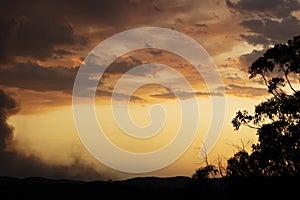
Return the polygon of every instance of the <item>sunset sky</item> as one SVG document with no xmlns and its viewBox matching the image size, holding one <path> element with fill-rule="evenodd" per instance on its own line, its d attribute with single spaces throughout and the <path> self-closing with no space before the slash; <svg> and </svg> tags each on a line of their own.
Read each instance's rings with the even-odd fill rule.
<svg viewBox="0 0 300 200">
<path fill-rule="evenodd" d="M 224 123 L 215 147 L 207 155 L 210 163 L 217 163 L 220 157 L 225 165 L 227 160 L 237 150 L 234 146 L 249 142 L 256 142 L 255 130 L 244 128 L 235 133 L 230 121 L 238 110 L 253 110 L 254 106 L 268 97 L 267 91 L 259 77 L 250 80 L 247 72 L 249 65 L 275 43 L 284 42 L 300 34 L 300 0 L 231 0 L 223 1 L 185 0 L 179 1 L 165 0 L 67 1 L 10 1 L 1 2 L 0 10 L 0 139 L 0 176 L 16 176 L 20 177 L 37 176 L 52 178 L 69 178 L 87 180 L 104 179 L 122 179 L 140 176 L 191 176 L 197 168 L 206 164 L 198 156 L 208 129 L 218 123 L 209 121 L 218 111 L 212 112 L 212 98 L 223 98 L 226 106 Z M 181 119 L 180 108 L 175 93 L 181 94 L 189 105 L 190 96 L 195 95 L 199 110 L 199 122 L 196 136 L 185 153 L 173 163 L 161 169 L 146 173 L 129 173 L 113 169 L 97 160 L 89 151 L 80 139 L 73 116 L 72 103 L 72 90 L 79 67 L 86 67 L 88 59 L 96 59 L 92 61 L 95 65 L 101 54 L 96 52 L 95 47 L 108 38 L 126 30 L 143 27 L 160 27 L 180 32 L 198 42 L 212 58 L 224 83 L 209 90 L 204 79 L 205 74 L 199 74 L 193 65 L 183 58 L 171 52 L 153 47 L 130 52 L 118 57 L 107 67 L 97 88 L 95 99 L 95 108 L 97 119 L 103 130 L 114 144 L 127 151 L 139 153 L 151 152 L 163 147 L 174 137 L 180 126 Z M 137 125 L 144 126 L 156 120 L 150 118 L 149 110 L 155 103 L 165 108 L 165 123 L 163 127 L 155 126 L 154 129 L 161 131 L 149 139 L 129 137 L 114 121 L 111 99 L 114 92 L 120 100 L 130 99 L 128 105 L 131 118 Z M 156 82 L 165 81 L 170 84 L 170 88 L 157 84 L 147 84 L 130 93 L 128 88 L 137 81 L 146 79 Z M 170 67 L 187 79 L 193 90 L 193 95 L 184 90 L 174 73 L 165 69 L 162 65 Z M 122 85 L 123 89 L 116 94 L 114 88 L 118 81 L 126 74 L 127 82 Z M 154 113 L 152 117 L 160 119 L 162 113 Z M 148 63 L 157 63 L 154 67 L 146 68 Z M 86 117 L 86 126 L 89 126 L 90 119 Z M 196 119 L 191 116 L 187 121 L 192 122 Z M 101 152 L 108 149 L 97 146 Z M 162 155 L 161 159 L 168 158 L 168 155 Z M 145 66 L 134 70 L 139 65 Z"/>
</svg>

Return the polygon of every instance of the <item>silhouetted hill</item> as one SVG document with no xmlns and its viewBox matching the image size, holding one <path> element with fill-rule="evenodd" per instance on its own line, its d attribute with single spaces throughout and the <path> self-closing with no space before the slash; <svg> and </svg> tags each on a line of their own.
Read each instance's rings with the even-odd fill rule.
<svg viewBox="0 0 300 200">
<path fill-rule="evenodd" d="M 295 198 L 299 198 L 299 192 L 300 186 L 299 177 L 249 178 L 245 179 L 239 178 L 233 178 L 211 179 L 196 181 L 188 177 L 179 176 L 177 177 L 169 177 L 165 178 L 155 177 L 140 177 L 118 181 L 82 181 L 62 179 L 56 180 L 37 177 L 20 178 L 8 177 L 0 177 L 0 192 L 1 196 L 6 196 L 12 198 L 27 198 L 34 199 L 55 198 L 73 198 L 101 197 L 106 196 L 110 198 L 139 198 L 137 199 L 148 198 L 175 197 L 187 199 L 198 197 L 206 197 L 216 199 L 266 199 L 283 197 L 283 199 Z"/>
<path fill-rule="evenodd" d="M 168 177 L 164 178 L 158 177 L 140 177 L 129 179 L 122 181 L 118 182 L 122 185 L 126 185 L 135 187 L 139 186 L 140 187 L 161 188 L 170 188 L 168 187 L 181 189 L 185 188 L 189 181 L 190 183 L 191 179 L 191 178 L 183 176 L 177 176 L 175 177 Z"/>
</svg>

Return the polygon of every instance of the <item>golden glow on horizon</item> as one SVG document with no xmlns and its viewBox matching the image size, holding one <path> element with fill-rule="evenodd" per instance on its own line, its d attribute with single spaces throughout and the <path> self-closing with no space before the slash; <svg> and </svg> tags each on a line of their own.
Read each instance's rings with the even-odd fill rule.
<svg viewBox="0 0 300 200">
<path fill-rule="evenodd" d="M 74 125 L 72 113 L 72 109 L 69 105 L 58 110 L 51 111 L 30 115 L 20 115 L 12 116 L 9 121 L 15 128 L 15 137 L 13 142 L 10 147 L 16 149 L 21 153 L 27 155 L 33 155 L 43 160 L 44 162 L 55 165 L 67 166 L 74 162 L 79 158 L 100 172 L 104 170 L 108 173 L 115 174 L 122 178 L 132 177 L 136 175 L 118 172 L 108 168 L 93 158 L 84 147 L 79 138 Z M 102 105 L 96 110 L 99 122 L 104 128 L 105 132 L 112 141 L 119 146 L 129 151 L 138 152 L 143 152 L 152 151 L 165 145 L 174 135 L 178 125 L 172 122 L 181 120 L 175 115 L 180 113 L 175 102 L 164 102 L 166 110 L 170 112 L 166 125 L 162 132 L 156 136 L 148 140 L 134 139 L 126 135 L 114 124 L 111 112 L 109 106 Z M 217 157 L 220 156 L 227 158 L 235 151 L 233 144 L 240 144 L 240 140 L 247 138 L 255 143 L 256 137 L 254 130 L 242 129 L 238 132 L 234 132 L 230 122 L 236 111 L 241 108 L 252 110 L 254 104 L 258 102 L 257 100 L 227 96 L 226 118 L 221 136 L 214 149 L 208 155 L 210 162 L 216 162 Z M 174 174 L 190 176 L 194 172 L 195 168 L 200 167 L 203 161 L 198 158 L 199 150 L 202 144 L 204 133 L 208 130 L 210 111 L 210 102 L 209 98 L 202 98 L 198 100 L 200 108 L 200 122 L 197 136 L 191 146 L 181 158 L 171 165 L 158 171 L 149 174 L 154 175 L 165 176 Z M 146 112 L 150 106 L 135 105 L 131 105 L 130 110 L 133 119 L 140 125 L 145 125 L 149 119 Z"/>
</svg>

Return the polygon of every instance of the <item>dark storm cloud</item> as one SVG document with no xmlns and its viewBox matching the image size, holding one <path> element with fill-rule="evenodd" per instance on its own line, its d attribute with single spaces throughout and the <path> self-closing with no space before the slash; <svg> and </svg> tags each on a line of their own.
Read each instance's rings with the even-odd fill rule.
<svg viewBox="0 0 300 200">
<path fill-rule="evenodd" d="M 4 68 L 0 68 L 0 85 L 17 88 L 38 91 L 40 92 L 55 91 L 63 92 L 69 94 L 72 92 L 75 80 L 79 67 L 71 68 L 64 67 L 60 66 L 52 66 L 44 67 L 32 62 L 28 62 L 26 63 L 17 63 L 10 67 Z M 101 84 L 105 80 L 110 78 L 110 75 L 117 74 L 121 75 L 127 72 L 127 73 L 134 76 L 148 76 L 157 77 L 156 72 L 160 70 L 159 66 L 154 65 L 151 67 L 145 66 L 141 66 L 135 70 L 129 73 L 128 70 L 132 69 L 137 66 L 142 64 L 142 61 L 131 56 L 130 56 L 125 59 L 120 59 L 114 62 L 110 65 L 102 76 L 102 78 L 99 83 Z M 81 74 L 80 78 L 83 80 L 81 86 L 83 91 L 88 88 L 93 87 L 97 84 L 98 80 L 90 78 L 92 72 L 95 73 L 100 66 L 96 64 L 94 65 L 90 64 L 87 66 L 83 65 L 80 67 L 89 67 L 91 73 L 86 74 Z M 100 96 L 111 96 L 111 92 L 99 89 L 98 94 Z M 132 97 L 136 100 L 141 100 L 137 97 Z M 118 96 L 121 98 L 121 94 Z"/>
<path fill-rule="evenodd" d="M 230 0 L 226 0 L 226 2 L 227 6 L 233 10 L 234 12 L 238 12 L 247 16 L 253 16 L 258 15 L 258 16 L 282 18 L 290 16 L 292 12 L 297 10 L 300 9 L 300 5 L 299 1 L 295 0 L 241 0 L 237 2 L 234 2 Z"/>
<path fill-rule="evenodd" d="M 0 14 L 0 45 L 1 43 L 0 50 L 0 63 L 7 63 L 11 61 L 13 56 L 8 53 L 12 51 L 12 49 L 13 37 L 12 32 L 16 31 L 14 30 L 16 26 L 16 21 L 9 19 L 11 20 L 4 19 Z"/>
<path fill-rule="evenodd" d="M 82 45 L 86 45 L 89 41 L 88 37 L 82 35 L 87 31 L 79 28 L 83 27 L 88 27 L 93 25 L 107 27 L 120 27 L 121 24 L 125 24 L 133 20 L 128 20 L 129 16 L 135 17 L 133 13 L 143 12 L 147 12 L 146 5 L 152 5 L 151 1 L 145 1 L 146 4 L 134 4 L 124 0 L 114 1 L 84 1 L 80 0 L 68 1 L 42 1 L 44 2 L 30 0 L 28 1 L 19 1 L 14 0 L 1 2 L 0 13 L 0 40 L 1 44 L 0 49 L 0 62 L 5 63 L 13 61 L 14 57 L 19 56 L 28 56 L 34 59 L 43 60 L 50 58 L 56 53 L 62 53 L 57 51 L 57 46 L 64 46 L 68 45 L 74 47 Z M 153 12 L 153 8 L 148 12 Z M 68 49 L 63 50 L 68 51 Z"/>
<path fill-rule="evenodd" d="M 245 20 L 241 22 L 241 25 L 248 29 L 250 32 L 254 33 L 259 34 L 259 39 L 265 43 L 265 40 L 270 40 L 276 43 L 281 42 L 287 41 L 289 39 L 299 34 L 300 34 L 300 21 L 295 17 L 294 18 L 293 16 L 282 19 L 282 21 L 278 21 L 266 18 L 262 19 L 257 19 Z M 265 39 L 264 41 L 263 37 L 264 35 Z"/>
<path fill-rule="evenodd" d="M 149 12 L 155 11 L 152 6 L 154 4 L 150 1 L 144 1 L 141 3 L 132 3 L 128 0 L 117 0 L 113 1 L 105 0 L 92 0 L 88 1 L 80 0 L 63 0 L 65 1 L 52 0 L 38 1 L 34 0 L 22 1 L 16 0 L 7 1 L 1 2 L 1 6 L 0 10 L 5 16 L 14 17 L 19 17 L 44 16 L 41 20 L 46 19 L 51 19 L 55 18 L 59 19 L 63 22 L 67 21 L 91 24 L 97 23 L 104 24 L 120 24 L 120 22 L 127 22 L 126 18 L 130 17 L 132 13 L 138 13 L 144 7 L 150 7 Z M 50 24 L 45 23 L 45 27 Z M 53 23 L 57 23 L 56 19 Z M 141 12 L 145 12 L 145 8 L 144 10 Z"/>
<path fill-rule="evenodd" d="M 24 89 L 37 91 L 41 92 L 54 91 L 63 92 L 71 95 L 73 89 L 73 85 L 75 80 L 77 71 L 78 71 L 79 67 L 74 68 L 56 67 L 44 67 L 40 66 L 35 63 L 18 63 L 13 67 L 0 69 L 0 84 L 10 87 L 14 87 Z M 89 88 L 94 87 L 97 85 L 98 80 L 87 78 L 92 74 L 87 74 L 87 76 L 81 75 L 81 78 L 85 79 L 80 86 L 82 89 L 82 95 L 87 94 L 83 91 L 89 91 Z M 96 95 L 102 97 L 111 97 L 113 91 L 106 91 L 98 87 Z M 116 100 L 121 100 L 128 99 L 128 95 L 124 94 L 115 93 Z M 136 96 L 132 96 L 129 98 L 133 101 L 142 101 L 143 99 Z M 102 81 L 107 78 L 104 74 Z"/>
<path fill-rule="evenodd" d="M 74 53 L 70 51 L 68 51 L 64 49 L 58 49 L 54 51 L 55 54 L 59 56 L 72 55 L 74 55 Z"/>
<path fill-rule="evenodd" d="M 243 71 L 248 72 L 248 69 L 255 60 L 262 56 L 265 52 L 264 50 L 260 51 L 256 50 L 254 50 L 250 53 L 241 55 L 239 58 L 239 61 L 243 68 L 242 69 Z"/>
<path fill-rule="evenodd" d="M 247 29 L 251 34 L 246 35 L 242 33 L 241 38 L 248 42 L 250 44 L 255 45 L 260 44 L 266 47 L 271 44 L 279 43 L 284 42 L 293 37 L 299 34 L 300 26 L 300 22 L 293 14 L 294 11 L 298 11 L 300 8 L 300 2 L 296 0 L 263 0 L 265 1 L 257 0 L 241 0 L 237 2 L 234 2 L 230 0 L 227 0 L 226 3 L 233 13 L 240 13 L 242 17 L 241 25 Z"/>
<path fill-rule="evenodd" d="M 53 165 L 45 163 L 38 158 L 33 156 L 26 156 L 19 153 L 15 151 L 6 152 L 8 151 L 0 151 L 0 159 L 1 165 L 0 172 L 0 176 L 26 177 L 41 177 L 55 179 L 62 179 L 85 180 L 106 180 L 112 177 L 106 177 L 106 175 L 101 174 L 96 171 L 91 167 L 75 159 L 75 162 L 68 166 L 64 165 Z"/>
<path fill-rule="evenodd" d="M 10 87 L 15 87 L 23 89 L 28 89 L 38 91 L 60 91 L 70 93 L 72 89 L 75 79 L 78 68 L 52 67 L 42 67 L 35 63 L 27 62 L 29 63 L 20 63 L 16 64 L 12 67 L 8 68 L 0 68 L 0 84 Z"/>
<path fill-rule="evenodd" d="M 0 89 L 0 151 L 3 151 L 6 145 L 7 140 L 11 140 L 12 138 L 12 136 L 13 128 L 8 125 L 7 121 L 8 117 L 18 112 L 18 108 L 17 104 L 14 99 L 7 95 L 4 91 Z"/>
<path fill-rule="evenodd" d="M 130 56 L 126 59 L 121 59 L 112 63 L 106 70 L 105 72 L 109 74 L 123 74 L 130 70 L 131 69 L 137 66 L 142 64 L 142 61 L 138 59 L 136 59 L 132 56 Z"/>
<path fill-rule="evenodd" d="M 76 49 L 83 49 L 91 47 L 80 48 L 81 45 L 86 45 L 90 42 L 96 39 L 102 39 L 129 28 L 133 28 L 139 26 L 151 26 L 159 24 L 165 24 L 164 27 L 169 27 L 171 26 L 164 22 L 173 21 L 176 16 L 174 13 L 183 12 L 188 12 L 197 8 L 206 3 L 198 1 L 175 2 L 171 0 L 165 1 L 158 1 L 142 0 L 138 1 L 126 0 L 117 0 L 113 1 L 107 0 L 95 0 L 87 1 L 81 0 L 49 1 L 51 0 L 39 1 L 31 0 L 25 1 L 12 0 L 1 2 L 0 11 L 0 40 L 1 44 L 0 49 L 0 63 L 12 62 L 16 56 L 29 56 L 28 60 L 36 59 L 39 60 L 47 60 L 56 57 L 57 49 L 62 49 L 65 51 L 73 51 Z M 206 24 L 196 24 L 197 27 L 206 28 Z M 84 55 L 79 55 L 74 52 L 73 53 L 79 57 Z"/>
<path fill-rule="evenodd" d="M 8 124 L 7 121 L 9 117 L 17 113 L 19 109 L 16 101 L 1 89 L 0 90 L 0 161 L 1 165 L 0 170 L 0 176 L 16 176 L 20 177 L 37 176 L 41 176 L 51 178 L 61 178 L 84 179 L 102 179 L 103 177 L 93 169 L 83 163 L 79 162 L 79 159 L 75 158 L 75 161 L 69 166 L 59 166 L 47 165 L 37 158 L 33 156 L 28 156 L 22 155 L 14 151 L 6 151 L 7 144 L 11 143 L 13 138 L 13 127 Z"/>
<path fill-rule="evenodd" d="M 79 0 L 71 1 L 73 0 L 68 0 L 66 1 L 61 1 L 57 3 L 62 9 L 66 11 L 67 15 L 68 15 L 77 20 L 84 21 L 87 23 L 96 23 L 100 21 L 101 24 L 112 25 L 122 25 L 128 24 L 130 19 L 134 19 L 137 15 L 158 14 L 160 9 L 158 7 L 154 2 L 155 1 L 143 0 L 135 3 L 129 0 L 102 1 L 94 0 L 89 1 Z M 77 18 L 78 15 L 80 15 L 80 19 Z"/>
<path fill-rule="evenodd" d="M 0 16 L 1 41 L 3 42 L 0 48 L 0 62 L 6 63 L 17 56 L 27 56 L 33 58 L 33 59 L 44 60 L 56 54 L 69 51 L 65 49 L 56 49 L 56 45 L 86 45 L 89 39 L 74 32 L 74 29 L 71 24 L 52 15 L 41 15 L 37 16 L 34 14 L 27 16 L 18 16 L 20 17 L 12 16 L 11 17 L 5 16 L 6 17 Z"/>
<path fill-rule="evenodd" d="M 239 36 L 250 44 L 255 46 L 256 45 L 261 45 L 266 46 L 270 45 L 270 43 L 269 39 L 262 35 L 246 35 L 242 34 Z"/>
<path fill-rule="evenodd" d="M 128 56 L 123 58 L 121 57 L 112 63 L 106 68 L 105 73 L 108 77 L 113 74 L 125 74 L 125 73 L 136 76 L 147 76 L 158 77 L 157 72 L 161 70 L 161 69 L 162 68 L 157 65 L 153 64 L 145 66 L 142 65 L 148 63 L 148 62 L 145 63 L 141 60 L 132 56 Z M 159 51 L 152 50 L 148 53 L 153 55 L 158 56 L 163 52 L 159 50 Z M 94 55 L 92 62 L 96 63 L 97 63 L 98 58 L 99 60 L 100 58 Z M 88 64 L 91 65 L 89 64 L 93 65 L 93 63 Z M 134 67 L 139 67 L 137 68 Z"/>
</svg>

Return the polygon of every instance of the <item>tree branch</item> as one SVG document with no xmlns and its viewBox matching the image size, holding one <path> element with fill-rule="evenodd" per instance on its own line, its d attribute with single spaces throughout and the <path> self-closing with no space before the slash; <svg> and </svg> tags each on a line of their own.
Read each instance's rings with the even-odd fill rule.
<svg viewBox="0 0 300 200">
<path fill-rule="evenodd" d="M 258 129 L 256 130 L 260 129 L 260 127 L 256 127 L 251 125 L 247 122 L 246 122 L 244 119 L 243 124 L 248 127 L 254 129 Z"/>
<path fill-rule="evenodd" d="M 289 80 L 286 72 L 285 73 L 285 77 L 288 83 L 290 88 L 291 88 L 293 92 L 297 92 L 296 91 L 292 86 Z"/>
</svg>

